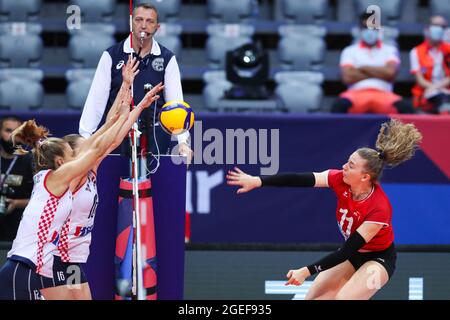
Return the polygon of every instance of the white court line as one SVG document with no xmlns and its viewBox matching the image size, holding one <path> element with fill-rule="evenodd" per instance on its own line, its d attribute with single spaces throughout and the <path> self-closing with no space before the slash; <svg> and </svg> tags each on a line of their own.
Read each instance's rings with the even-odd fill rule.
<svg viewBox="0 0 450 320">
<path fill-rule="evenodd" d="M 265 294 L 294 295 L 293 300 L 304 300 L 309 289 L 313 281 L 305 281 L 302 286 L 285 286 L 285 281 L 265 281 Z M 423 278 L 409 278 L 409 291 L 408 289 L 409 296 L 409 300 L 423 300 Z"/>
</svg>

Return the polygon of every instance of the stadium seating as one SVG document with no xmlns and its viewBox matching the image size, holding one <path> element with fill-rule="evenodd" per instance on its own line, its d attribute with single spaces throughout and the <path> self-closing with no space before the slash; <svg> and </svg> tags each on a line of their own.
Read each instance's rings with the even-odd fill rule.
<svg viewBox="0 0 450 320">
<path fill-rule="evenodd" d="M 66 92 L 68 101 L 68 107 L 75 109 L 82 109 L 89 92 L 95 72 L 95 69 L 81 69 L 77 70 L 70 70 L 66 72 L 66 79 L 69 83 L 68 87 Z"/>
<path fill-rule="evenodd" d="M 180 63 L 184 93 L 198 101 L 203 101 L 202 91 L 208 92 L 212 89 L 199 86 L 204 72 L 210 70 L 221 70 L 224 66 L 225 52 L 248 42 L 259 42 L 269 52 L 270 62 L 269 88 L 275 88 L 274 74 L 279 71 L 321 71 L 325 78 L 323 89 L 328 94 L 324 98 L 324 104 L 328 104 L 343 89 L 339 71 L 339 56 L 343 49 L 359 36 L 351 28 L 358 24 L 357 16 L 371 4 L 379 5 L 382 11 L 384 41 L 398 46 L 402 59 L 396 92 L 408 98 L 414 80 L 409 74 L 408 51 L 415 45 L 419 44 L 422 38 L 424 25 L 430 14 L 440 14 L 450 19 L 450 2 L 446 0 L 294 0 L 265 1 L 249 0 L 200 0 L 192 1 L 170 0 L 134 0 L 133 4 L 150 3 L 157 7 L 162 25 L 154 39 L 175 52 Z M 46 93 L 46 104 L 51 103 L 50 108 L 67 105 L 65 73 L 70 68 L 95 68 L 103 50 L 126 37 L 129 31 L 128 20 L 129 2 L 120 0 L 76 0 L 69 2 L 58 0 L 0 0 L 0 22 L 22 22 L 5 25 L 0 23 L 0 67 L 16 68 L 18 59 L 20 66 L 35 67 L 41 65 L 46 83 L 51 84 Z M 70 4 L 80 5 L 82 29 L 68 30 L 66 23 L 70 14 L 65 11 Z M 27 37 L 27 50 L 17 50 L 13 44 L 5 44 L 11 35 Z M 298 27 L 325 27 L 327 33 L 313 37 L 310 32 Z M 35 45 L 35 41 L 45 43 L 42 49 Z M 30 55 L 26 62 L 23 55 Z M 282 33 L 278 28 L 288 30 Z M 203 109 L 203 104 L 196 108 Z M 34 57 L 36 51 L 41 53 Z"/>
<path fill-rule="evenodd" d="M 44 93 L 43 87 L 40 82 L 25 78 L 12 78 L 4 81 L 0 81 L 0 108 L 14 109 L 17 110 L 23 110 L 40 108 L 43 105 Z"/>
<path fill-rule="evenodd" d="M 290 112 L 305 113 L 316 111 L 321 107 L 323 96 L 323 92 L 321 85 L 324 80 L 324 76 L 320 73 L 314 72 L 280 72 L 275 75 L 275 79 L 277 86 L 275 90 L 275 94 L 281 102 L 284 109 Z"/>
<path fill-rule="evenodd" d="M 99 60 L 104 50 L 105 50 L 116 43 L 115 39 L 111 35 L 105 34 L 96 34 L 88 32 L 82 32 L 72 36 L 69 42 L 69 50 L 70 54 L 71 62 L 74 67 L 83 68 L 96 68 Z"/>
<path fill-rule="evenodd" d="M 317 24 L 324 23 L 327 16 L 328 4 L 328 0 L 305 0 L 301 1 L 295 0 L 283 0 L 281 4 L 282 12 L 282 16 L 284 21 L 289 23 L 302 24 Z"/>
<path fill-rule="evenodd" d="M 253 12 L 254 8 L 254 1 L 250 0 L 229 0 L 225 1 L 221 0 L 208 0 L 207 3 L 208 15 L 211 21 L 219 23 L 244 23 L 249 21 L 252 17 Z"/>
<path fill-rule="evenodd" d="M 317 71 L 322 69 L 325 58 L 326 44 L 323 38 L 326 32 L 324 28 L 313 26 L 285 25 L 279 28 L 279 33 L 281 37 L 278 47 L 279 58 L 284 70 L 303 71 L 309 71 L 313 70 Z"/>
<path fill-rule="evenodd" d="M 224 96 L 225 92 L 231 88 L 232 84 L 226 80 L 226 75 L 224 71 L 209 71 L 204 73 L 203 78 L 205 85 L 203 89 L 203 94 L 205 106 L 208 110 L 217 111 L 218 101 Z"/>
<path fill-rule="evenodd" d="M 42 0 L 0 0 L 0 21 L 19 22 L 24 22 L 33 21 L 37 19 L 40 13 L 42 6 Z"/>
<path fill-rule="evenodd" d="M 209 36 L 206 43 L 206 50 L 207 60 L 211 68 L 220 69 L 224 67 L 225 55 L 227 51 L 235 49 L 247 43 L 252 42 L 252 36 L 254 32 L 254 28 L 249 25 L 232 25 L 232 26 L 220 24 L 213 25 L 208 25 L 207 32 Z"/>
<path fill-rule="evenodd" d="M 157 0 L 155 1 L 151 1 L 150 3 L 156 7 L 158 11 L 158 16 L 160 21 L 165 22 L 174 22 L 179 19 L 179 15 L 181 8 L 181 0 Z M 133 0 L 134 5 L 138 5 L 144 3 L 149 3 L 148 0 Z"/>
<path fill-rule="evenodd" d="M 31 34 L 16 35 L 10 34 L 2 34 L 0 37 L 0 66 L 4 67 L 15 68 L 35 67 L 39 65 L 43 54 L 43 43 L 42 39 L 39 35 Z"/>
<path fill-rule="evenodd" d="M 82 19 L 82 23 L 87 22 L 108 22 L 112 21 L 116 6 L 116 0 L 94 0 L 96 1 L 88 0 L 72 0 L 70 4 L 76 5 L 80 7 Z"/>
<path fill-rule="evenodd" d="M 180 24 L 168 23 L 160 23 L 160 28 L 154 37 L 156 41 L 164 46 L 170 50 L 176 55 L 178 60 L 182 59 L 181 51 L 182 49 L 182 45 L 180 37 L 182 31 L 182 27 Z"/>
</svg>

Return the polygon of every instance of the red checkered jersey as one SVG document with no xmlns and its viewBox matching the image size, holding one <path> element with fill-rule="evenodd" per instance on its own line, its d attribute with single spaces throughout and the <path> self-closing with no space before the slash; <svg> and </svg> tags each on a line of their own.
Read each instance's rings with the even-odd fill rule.
<svg viewBox="0 0 450 320">
<path fill-rule="evenodd" d="M 379 184 L 375 184 L 370 194 L 363 200 L 357 201 L 352 199 L 352 194 L 349 186 L 343 180 L 343 174 L 342 170 L 330 170 L 328 176 L 328 185 L 335 193 L 338 200 L 336 211 L 336 216 L 339 228 L 341 232 L 346 240 L 365 222 L 381 224 L 384 226 L 361 250 L 376 251 L 381 251 L 386 249 L 391 245 L 394 240 L 394 235 L 392 225 L 392 208 L 388 198 Z"/>
<path fill-rule="evenodd" d="M 13 243 L 12 248 L 8 253 L 8 257 L 16 256 L 28 259 L 36 266 L 36 272 L 47 277 L 53 277 L 53 257 L 56 253 L 62 227 L 70 214 L 72 206 L 72 195 L 69 189 L 61 196 L 54 196 L 46 187 L 46 180 L 51 170 L 43 170 L 34 175 L 34 186 L 30 200 L 24 211 L 22 219 L 20 223 L 16 237 Z"/>
</svg>

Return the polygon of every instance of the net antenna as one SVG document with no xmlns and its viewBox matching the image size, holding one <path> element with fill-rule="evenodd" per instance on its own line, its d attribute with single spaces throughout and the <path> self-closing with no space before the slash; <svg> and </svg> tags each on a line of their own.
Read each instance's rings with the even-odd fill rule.
<svg viewBox="0 0 450 320">
<path fill-rule="evenodd" d="M 132 291 L 136 300 L 145 300 L 146 296 L 144 287 L 143 274 L 143 265 L 141 239 L 141 221 L 139 201 L 139 195 L 138 182 L 139 178 L 138 169 L 138 152 L 137 147 L 139 138 L 141 133 L 138 129 L 138 122 L 136 121 L 133 125 L 129 135 L 131 143 L 132 154 L 131 165 L 131 175 L 133 183 L 133 222 L 134 234 L 135 236 L 133 240 L 133 282 Z M 132 30 L 133 1 L 130 0 L 129 4 L 130 14 L 129 18 L 130 32 L 130 45 L 133 49 L 133 28 Z M 132 98 L 131 101 L 132 109 L 135 109 L 134 94 L 134 86 L 132 82 L 131 87 L 131 94 Z M 133 58 L 133 50 L 131 50 L 130 58 Z"/>
</svg>

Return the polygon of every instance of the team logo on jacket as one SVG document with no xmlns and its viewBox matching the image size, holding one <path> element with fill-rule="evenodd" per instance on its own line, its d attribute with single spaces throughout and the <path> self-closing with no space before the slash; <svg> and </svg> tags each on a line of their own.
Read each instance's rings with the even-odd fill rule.
<svg viewBox="0 0 450 320">
<path fill-rule="evenodd" d="M 162 72 L 164 69 L 164 58 L 155 58 L 152 63 L 152 66 L 154 70 L 158 72 Z"/>
<path fill-rule="evenodd" d="M 116 66 L 117 71 L 118 70 L 122 68 L 123 67 L 125 63 L 124 60 L 120 60 L 118 64 Z"/>
</svg>

